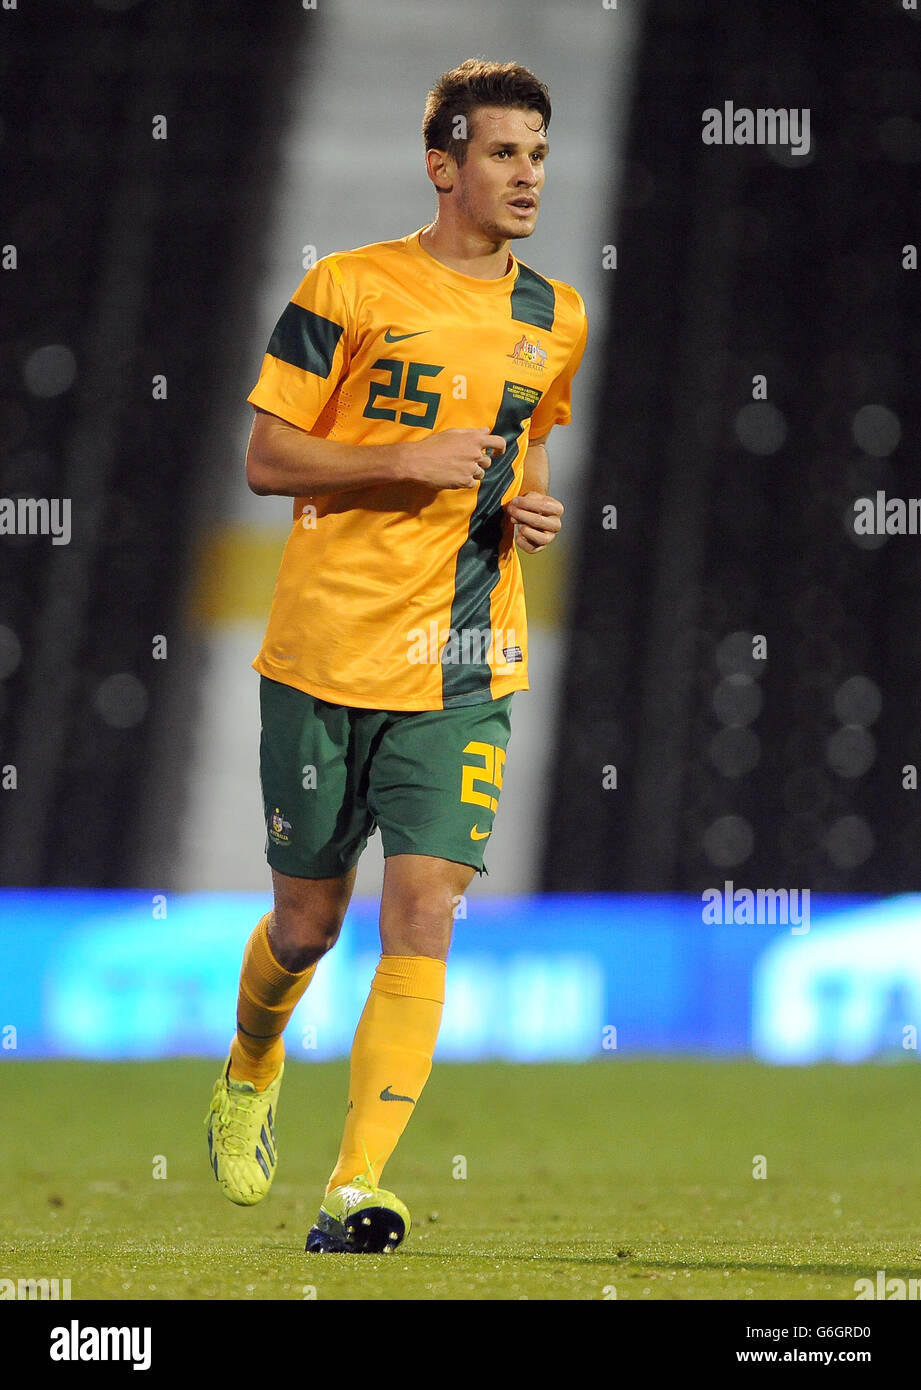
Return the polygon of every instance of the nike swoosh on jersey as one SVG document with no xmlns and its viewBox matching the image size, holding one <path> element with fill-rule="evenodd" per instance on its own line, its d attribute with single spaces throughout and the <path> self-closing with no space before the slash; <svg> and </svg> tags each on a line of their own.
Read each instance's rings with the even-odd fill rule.
<svg viewBox="0 0 921 1390">
<path fill-rule="evenodd" d="M 491 834 L 491 830 L 487 830 L 486 832 L 480 832 L 476 825 L 470 830 L 470 839 L 477 840 L 486 838 Z"/>
<path fill-rule="evenodd" d="M 384 335 L 384 341 L 388 343 L 395 343 L 416 336 L 422 336 L 431 330 L 425 330 L 395 335 L 391 330 L 387 330 Z"/>
</svg>

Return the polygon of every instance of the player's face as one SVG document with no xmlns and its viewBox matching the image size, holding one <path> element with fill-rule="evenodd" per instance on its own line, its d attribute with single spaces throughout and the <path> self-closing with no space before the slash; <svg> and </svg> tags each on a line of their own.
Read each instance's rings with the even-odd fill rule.
<svg viewBox="0 0 921 1390">
<path fill-rule="evenodd" d="M 484 236 L 497 241 L 529 236 L 535 230 L 541 194 L 545 179 L 545 160 L 548 144 L 539 113 L 533 110 L 480 107 L 475 109 L 468 124 L 468 144 L 466 162 L 457 169 L 455 183 L 457 213 Z"/>
</svg>

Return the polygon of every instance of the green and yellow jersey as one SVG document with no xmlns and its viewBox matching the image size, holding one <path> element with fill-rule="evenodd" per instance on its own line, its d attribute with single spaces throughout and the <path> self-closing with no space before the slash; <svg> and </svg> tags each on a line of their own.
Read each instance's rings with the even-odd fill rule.
<svg viewBox="0 0 921 1390">
<path fill-rule="evenodd" d="M 513 257 L 504 277 L 488 280 L 465 275 L 435 260 L 419 243 L 422 229 L 406 237 L 324 257 L 311 268 L 277 322 L 250 403 L 316 436 L 356 444 L 384 444 L 422 439 L 427 431 L 482 427 L 508 441 L 475 488 L 438 490 L 416 483 L 381 485 L 295 500 L 292 529 L 282 558 L 265 639 L 253 666 L 265 676 L 336 704 L 383 710 L 431 710 L 484 702 L 528 686 L 526 613 L 520 564 L 503 504 L 520 492 L 528 441 L 570 421 L 570 387 L 585 347 L 587 327 L 583 302 L 572 286 L 542 277 Z"/>
</svg>

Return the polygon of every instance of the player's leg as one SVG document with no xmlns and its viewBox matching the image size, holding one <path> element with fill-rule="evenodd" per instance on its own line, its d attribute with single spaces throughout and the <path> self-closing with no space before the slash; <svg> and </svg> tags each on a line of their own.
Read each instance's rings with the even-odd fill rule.
<svg viewBox="0 0 921 1390">
<path fill-rule="evenodd" d="M 443 963 L 447 961 L 457 905 L 477 870 L 474 866 L 424 854 L 400 853 L 386 859 L 380 918 L 381 947 L 384 955 L 431 958 Z"/>
<path fill-rule="evenodd" d="M 264 1090 L 276 1076 L 285 1056 L 281 1033 L 313 976 L 318 960 L 335 942 L 351 896 L 357 861 L 374 821 L 348 765 L 356 743 L 350 711 L 283 684 L 262 678 L 260 686 L 261 717 L 260 772 L 267 837 L 266 852 L 273 876 L 274 908 L 256 927 L 246 948 L 240 983 L 236 1037 L 231 1048 L 230 1075 Z"/>
<path fill-rule="evenodd" d="M 263 678 L 260 690 L 262 721 L 260 764 L 267 832 L 267 856 L 273 873 L 274 907 L 256 926 L 245 947 L 238 992 L 237 1027 L 226 1066 L 215 1085 L 208 1120 L 209 1157 L 217 1180 L 230 1200 L 246 1206 L 260 1201 L 272 1184 L 277 1156 L 273 1123 L 284 1069 L 283 1030 L 311 980 L 321 957 L 335 943 L 351 896 L 357 861 L 374 821 L 349 771 L 354 742 L 349 710 L 320 701 L 300 691 Z"/>
<path fill-rule="evenodd" d="M 283 1034 L 293 1012 L 313 976 L 318 961 L 336 941 L 350 898 L 356 871 L 353 867 L 347 874 L 327 879 L 296 879 L 273 870 L 275 907 L 259 921 L 245 947 L 238 992 L 237 1027 L 226 1065 L 214 1088 L 208 1119 L 209 1160 L 223 1193 L 237 1205 L 252 1205 L 268 1194 L 278 1157 L 274 1123 L 284 1071 Z"/>
<path fill-rule="evenodd" d="M 308 1235 L 307 1251 L 388 1252 L 400 1244 L 411 1228 L 410 1212 L 395 1194 L 379 1189 L 379 1177 L 404 1130 L 431 1071 L 444 1000 L 445 964 L 450 945 L 455 906 L 475 872 L 475 867 L 437 857 L 406 853 L 386 858 L 380 922 L 382 953 L 351 1050 L 349 1103 L 339 1155 L 316 1224 Z"/>
<path fill-rule="evenodd" d="M 386 859 L 380 919 L 382 953 L 353 1042 L 348 1114 L 337 1164 L 329 1180 L 327 1192 L 363 1172 L 375 1184 L 399 1140 L 429 1077 L 444 1004 L 446 964 L 456 903 L 474 875 L 474 867 L 436 857 L 402 853 Z"/>
<path fill-rule="evenodd" d="M 237 1030 L 231 1046 L 229 1077 L 253 1083 L 257 1091 L 264 1090 L 276 1076 L 285 1058 L 282 1036 L 294 1009 L 313 978 L 318 960 L 332 947 L 338 937 L 351 896 L 356 873 L 355 866 L 344 875 L 314 879 L 294 877 L 273 869 L 274 909 L 259 921 L 245 948 L 238 993 Z"/>
<path fill-rule="evenodd" d="M 403 1238 L 399 1222 L 393 1223 L 398 1238 L 375 1244 L 392 1233 L 387 1220 L 394 1212 L 409 1215 L 391 1193 L 372 1193 L 412 1114 L 431 1070 L 444 999 L 446 963 L 457 904 L 476 870 L 483 870 L 483 850 L 496 811 L 510 729 L 510 697 L 478 706 L 394 717 L 383 733 L 372 768 L 369 801 L 381 827 L 386 863 L 381 909 L 382 954 L 356 1034 L 351 1055 L 349 1102 L 341 1148 L 308 1249 L 337 1249 L 346 1217 L 355 1249 L 383 1249 Z M 366 1233 L 355 1220 L 372 1222 Z M 383 1210 L 370 1210 L 376 1199 Z"/>
</svg>

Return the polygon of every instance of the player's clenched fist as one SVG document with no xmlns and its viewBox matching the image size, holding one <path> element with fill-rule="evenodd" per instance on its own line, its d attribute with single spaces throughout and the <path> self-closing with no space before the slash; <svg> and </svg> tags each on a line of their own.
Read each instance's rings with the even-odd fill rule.
<svg viewBox="0 0 921 1390">
<path fill-rule="evenodd" d="M 533 491 L 511 499 L 505 506 L 506 513 L 516 525 L 516 542 L 519 548 L 528 553 L 534 553 L 549 544 L 560 530 L 562 523 L 563 505 L 557 500 L 545 494 Z"/>
<path fill-rule="evenodd" d="M 405 445 L 403 455 L 404 470 L 407 480 L 421 483 L 438 489 L 474 487 L 485 475 L 485 471 L 491 463 L 490 451 L 497 456 L 505 451 L 507 444 L 503 437 L 492 434 L 486 429 L 461 429 L 455 428 L 435 433 L 423 440 Z"/>
</svg>

